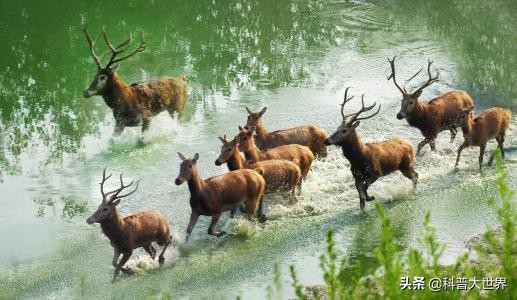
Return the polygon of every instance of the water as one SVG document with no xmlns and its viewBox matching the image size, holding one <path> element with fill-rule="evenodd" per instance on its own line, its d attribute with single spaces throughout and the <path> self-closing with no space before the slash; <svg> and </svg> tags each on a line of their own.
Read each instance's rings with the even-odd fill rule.
<svg viewBox="0 0 517 300">
<path fill-rule="evenodd" d="M 292 206 L 279 196 L 267 196 L 266 212 L 272 220 L 261 226 L 224 216 L 218 225 L 231 234 L 220 239 L 207 236 L 208 218 L 200 219 L 189 242 L 167 253 L 165 266 L 160 268 L 139 250 L 129 262 L 138 273 L 130 278 L 122 275 L 116 284 L 110 284 L 112 248 L 97 226 L 86 226 L 85 219 L 100 203 L 99 183 L 104 166 L 113 173 L 140 180 L 139 191 L 119 205 L 123 215 L 142 210 L 159 210 L 170 220 L 174 232 L 183 240 L 190 212 L 187 187 L 172 184 L 180 169 L 176 150 L 188 155 L 200 153 L 199 168 L 204 178 L 226 172 L 226 168 L 213 165 L 221 145 L 216 136 L 233 135 L 246 119 L 245 105 L 255 109 L 269 106 L 264 120 L 270 130 L 306 123 L 318 124 L 331 133 L 340 122 L 339 105 L 347 85 L 355 96 L 365 92 L 367 101 L 382 103 L 381 115 L 360 124 L 359 131 L 365 142 L 403 136 L 416 145 L 421 138 L 416 130 L 395 119 L 400 97 L 396 88 L 385 79 L 389 72 L 387 57 L 397 54 L 399 82 L 426 64 L 429 56 L 441 70 L 442 80 L 424 91 L 422 100 L 451 89 L 465 89 L 475 98 L 477 112 L 494 104 L 516 109 L 516 38 L 515 2 L 486 3 L 480 1 L 412 1 L 295 1 L 227 1 L 158 3 L 153 1 L 41 3 L 2 1 L 0 59 L 0 245 L 0 288 L 5 298 L 139 298 L 167 291 L 178 297 L 205 298 L 264 298 L 274 263 L 280 263 L 287 298 L 294 294 L 288 286 L 288 265 L 296 265 L 302 283 L 321 284 L 318 260 L 327 228 L 336 229 L 340 254 L 370 264 L 380 226 L 372 204 L 361 213 L 348 164 L 337 148 L 330 148 L 329 158 L 315 162 L 298 203 Z M 495 195 L 493 168 L 477 173 L 477 149 L 464 150 L 459 172 L 452 173 L 456 149 L 462 139 L 460 134 L 452 146 L 447 132 L 439 136 L 436 154 L 426 148 L 417 163 L 420 181 L 417 194 L 410 193 L 410 181 L 396 173 L 373 184 L 371 194 L 384 203 L 396 229 L 396 239 L 405 246 L 414 245 L 426 210 L 432 210 L 432 222 L 440 239 L 448 245 L 444 261 L 450 261 L 464 249 L 464 241 L 496 222 L 484 199 Z M 82 34 L 76 27 L 86 19 L 93 34 L 104 25 L 114 40 L 123 40 L 131 31 L 144 30 L 149 49 L 123 63 L 118 72 L 128 82 L 166 74 L 187 74 L 189 85 L 189 96 L 184 121 L 171 120 L 166 113 L 154 118 L 142 149 L 136 145 L 139 129 L 127 129 L 120 138 L 109 141 L 114 124 L 111 113 L 100 98 L 82 99 L 82 92 L 93 78 L 95 69 Z M 507 138 L 507 163 L 512 186 L 516 187 L 517 135 L 513 130 Z"/>
</svg>

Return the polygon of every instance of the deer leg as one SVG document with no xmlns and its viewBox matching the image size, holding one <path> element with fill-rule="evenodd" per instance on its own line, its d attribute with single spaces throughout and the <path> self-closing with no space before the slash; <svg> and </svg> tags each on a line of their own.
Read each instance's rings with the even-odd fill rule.
<svg viewBox="0 0 517 300">
<path fill-rule="evenodd" d="M 457 151 L 457 156 L 455 166 L 456 169 L 459 163 L 461 152 L 468 146 L 464 144 L 460 145 L 460 146 Z"/>
<path fill-rule="evenodd" d="M 156 253 L 156 249 L 150 244 L 148 244 L 143 247 L 146 252 L 150 255 L 153 260 L 155 259 Z"/>
<path fill-rule="evenodd" d="M 418 173 L 415 171 L 413 166 L 411 166 L 406 169 L 402 170 L 401 171 L 404 176 L 412 181 L 413 185 L 413 193 L 414 191 L 415 193 L 418 180 Z"/>
<path fill-rule="evenodd" d="M 490 167 L 493 163 L 493 162 L 497 149 L 500 149 L 502 157 L 504 158 L 504 152 L 503 145 L 504 139 L 503 137 L 502 141 L 500 137 L 497 137 L 496 140 L 498 144 L 497 148 L 493 151 L 489 159 L 488 164 Z"/>
<path fill-rule="evenodd" d="M 112 265 L 116 268 L 118 264 L 118 259 L 120 255 L 120 251 L 116 248 L 114 248 L 114 255 L 112 261 Z"/>
<path fill-rule="evenodd" d="M 435 140 L 433 139 L 429 141 L 429 145 L 431 149 L 431 151 L 436 151 Z"/>
<path fill-rule="evenodd" d="M 117 121 L 116 122 L 112 136 L 116 137 L 120 136 L 123 131 L 125 127 L 124 125 Z"/>
<path fill-rule="evenodd" d="M 164 261 L 164 254 L 167 248 L 172 242 L 172 237 L 170 236 L 168 241 L 164 244 L 161 253 L 160 251 L 159 260 L 160 265 L 163 265 Z"/>
<path fill-rule="evenodd" d="M 479 169 L 481 172 L 482 167 L 483 159 L 485 152 L 486 144 L 481 144 L 480 146 L 479 163 Z"/>
<path fill-rule="evenodd" d="M 186 240 L 187 242 L 195 225 L 196 224 L 199 217 L 199 214 L 192 210 L 189 223 L 187 229 L 186 233 L 187 232 Z"/>
<path fill-rule="evenodd" d="M 234 217 L 236 213 L 237 208 L 235 208 L 231 210 L 230 213 L 230 217 L 233 218 L 234 218 Z"/>
<path fill-rule="evenodd" d="M 377 180 L 377 177 L 371 177 L 364 181 L 363 185 L 364 193 L 366 201 L 371 201 L 375 200 L 375 197 L 371 196 L 368 196 L 368 194 L 367 190 L 371 184 Z"/>
<path fill-rule="evenodd" d="M 429 143 L 429 140 L 426 138 L 418 144 L 417 148 L 417 152 L 416 154 L 418 155 L 423 147 L 428 143 Z"/>
<path fill-rule="evenodd" d="M 268 220 L 267 219 L 265 215 L 263 213 L 263 196 L 264 198 L 263 194 L 258 201 L 259 201 L 258 209 L 257 213 L 257 217 L 260 223 L 263 223 Z"/>
<path fill-rule="evenodd" d="M 360 206 L 361 210 L 364 209 L 366 196 L 364 195 L 363 182 L 362 180 L 356 180 L 355 183 L 356 188 L 359 194 L 360 202 Z"/>
<path fill-rule="evenodd" d="M 128 268 L 123 268 L 123 266 L 128 260 L 132 254 L 132 250 L 128 252 L 124 253 L 122 258 L 118 264 L 117 265 L 114 272 L 113 277 L 112 283 L 114 283 L 116 278 L 121 270 L 125 273 L 130 274 L 132 274 L 132 271 Z"/>
<path fill-rule="evenodd" d="M 227 233 L 224 231 L 218 231 L 220 232 L 214 231 L 215 226 L 217 223 L 221 215 L 221 213 L 216 213 L 212 215 L 212 219 L 210 225 L 208 229 L 208 234 L 211 235 L 218 237 L 222 236 L 223 235 Z"/>
<path fill-rule="evenodd" d="M 457 130 L 455 128 L 451 127 L 450 129 L 449 127 L 449 130 L 451 134 L 450 144 L 451 142 L 452 144 L 456 136 Z"/>
</svg>

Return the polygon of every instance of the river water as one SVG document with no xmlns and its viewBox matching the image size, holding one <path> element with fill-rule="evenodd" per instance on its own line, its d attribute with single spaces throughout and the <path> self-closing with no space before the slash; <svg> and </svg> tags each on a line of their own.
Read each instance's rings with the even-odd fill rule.
<svg viewBox="0 0 517 300">
<path fill-rule="evenodd" d="M 188 187 L 172 184 L 179 171 L 178 150 L 188 156 L 199 153 L 199 171 L 206 178 L 226 172 L 226 166 L 214 166 L 221 145 L 216 136 L 233 136 L 246 120 L 244 105 L 256 110 L 268 106 L 265 121 L 268 129 L 280 129 L 299 124 L 317 124 L 331 133 L 340 123 L 339 104 L 347 85 L 356 96 L 366 92 L 365 100 L 383 104 L 380 115 L 362 122 L 358 130 L 365 142 L 404 136 L 415 145 L 422 139 L 417 130 L 396 119 L 402 95 L 386 78 L 389 73 L 387 58 L 396 54 L 399 83 L 432 60 L 441 72 L 441 80 L 424 91 L 421 99 L 429 99 L 451 89 L 464 89 L 474 98 L 477 112 L 495 105 L 517 109 L 516 71 L 517 63 L 517 5 L 512 1 L 396 1 L 197 1 L 92 1 L 62 2 L 0 1 L 4 17 L 0 21 L 0 182 L 0 298 L 142 298 L 170 291 L 175 298 L 265 298 L 267 286 L 272 283 L 274 263 L 280 264 L 285 298 L 294 296 L 289 286 L 288 267 L 294 265 L 303 284 L 322 284 L 318 258 L 324 248 L 324 239 L 327 228 L 335 229 L 339 254 L 367 265 L 372 263 L 379 227 L 373 203 L 361 213 L 348 163 L 334 146 L 326 159 L 315 161 L 297 204 L 291 205 L 277 195 L 266 196 L 266 213 L 270 219 L 264 226 L 224 216 L 218 225 L 230 233 L 221 239 L 206 235 L 209 219 L 201 217 L 188 244 L 183 242 L 190 212 Z M 452 261 L 464 248 L 464 241 L 496 223 L 486 199 L 495 196 L 493 167 L 477 172 L 477 149 L 464 150 L 458 173 L 453 171 L 456 150 L 462 140 L 461 133 L 452 145 L 447 132 L 440 134 L 435 154 L 426 149 L 416 158 L 420 179 L 417 194 L 411 194 L 411 182 L 397 173 L 381 179 L 370 188 L 371 194 L 384 204 L 394 226 L 397 241 L 405 247 L 414 245 L 426 211 L 431 210 L 433 224 L 441 241 L 447 244 L 444 262 Z M 84 99 L 81 94 L 93 78 L 96 69 L 78 25 L 86 21 L 93 33 L 105 26 L 112 39 L 120 42 L 131 32 L 143 29 L 149 49 L 121 64 L 119 74 L 128 82 L 164 75 L 186 74 L 189 85 L 189 96 L 183 121 L 173 120 L 165 113 L 153 119 L 143 147 L 138 147 L 139 128 L 126 129 L 121 137 L 110 140 L 114 124 L 111 112 L 99 97 Z M 168 218 L 181 243 L 166 255 L 166 264 L 161 268 L 138 250 L 128 264 L 138 273 L 130 278 L 124 275 L 112 286 L 111 246 L 98 227 L 86 225 L 85 219 L 100 203 L 99 183 L 104 166 L 113 173 L 140 180 L 139 191 L 119 205 L 123 215 L 142 210 L 158 210 Z M 506 164 L 512 187 L 517 186 L 517 135 L 513 129 L 508 135 Z M 357 101 L 350 108 L 358 109 Z"/>
</svg>

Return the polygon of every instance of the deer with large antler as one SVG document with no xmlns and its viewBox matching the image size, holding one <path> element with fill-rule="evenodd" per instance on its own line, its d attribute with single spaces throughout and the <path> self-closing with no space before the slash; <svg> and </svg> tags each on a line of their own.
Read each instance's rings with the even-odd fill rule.
<svg viewBox="0 0 517 300">
<path fill-rule="evenodd" d="M 255 142 L 259 149 L 263 150 L 289 144 L 297 144 L 309 147 L 315 156 L 326 157 L 327 155 L 327 148 L 324 141 L 328 136 L 327 132 L 319 126 L 313 125 L 303 125 L 281 130 L 270 132 L 265 127 L 262 117 L 265 114 L 267 107 L 265 107 L 259 112 L 253 112 L 247 107 L 245 107 L 248 113 L 247 123 L 245 127 L 249 129 L 256 126 L 256 135 Z"/>
<path fill-rule="evenodd" d="M 391 68 L 391 73 L 388 77 L 388 80 L 392 79 L 395 85 L 403 95 L 400 112 L 396 115 L 399 120 L 405 118 L 410 126 L 418 128 L 424 136 L 424 140 L 419 143 L 417 149 L 417 155 L 425 145 L 428 143 L 432 151 L 435 151 L 435 140 L 440 132 L 445 130 L 449 130 L 451 134 L 451 144 L 456 136 L 456 129 L 453 124 L 454 119 L 460 114 L 463 109 L 473 109 L 474 106 L 472 98 L 464 91 L 457 90 L 444 93 L 426 103 L 424 103 L 418 100 L 424 89 L 439 80 L 439 71 L 433 76 L 431 72 L 431 66 L 433 62 L 429 60 L 427 68 L 428 80 L 421 86 L 412 92 L 410 92 L 404 87 L 400 87 L 396 80 L 395 69 L 395 56 L 391 60 L 388 58 Z M 419 74 L 424 69 L 421 69 L 410 78 L 408 82 Z"/>
<path fill-rule="evenodd" d="M 159 264 L 163 264 L 165 251 L 172 242 L 168 221 L 159 213 L 154 211 L 147 211 L 141 212 L 125 217 L 121 216 L 116 206 L 120 203 L 121 199 L 133 194 L 138 189 L 138 182 L 133 190 L 121 195 L 122 191 L 133 185 L 134 180 L 125 186 L 121 173 L 120 178 L 120 187 L 112 191 L 104 192 L 104 184 L 111 174 L 106 177 L 106 169 L 104 169 L 103 176 L 100 186 L 102 197 L 102 201 L 98 208 L 87 220 L 87 224 L 99 223 L 103 233 L 107 236 L 114 251 L 112 263 L 115 268 L 113 275 L 113 283 L 120 271 L 130 275 L 133 274 L 132 269 L 123 266 L 128 260 L 132 254 L 134 249 L 141 247 L 154 259 L 157 253 L 152 244 L 154 242 L 163 247 L 159 255 Z M 120 261 L 118 261 L 121 253 L 123 255 Z"/>
<path fill-rule="evenodd" d="M 181 118 L 186 99 L 186 76 L 173 77 L 167 76 L 136 82 L 129 85 L 116 73 L 119 63 L 146 49 L 143 33 L 140 43 L 131 52 L 126 53 L 133 41 L 133 35 L 117 46 L 113 46 L 104 29 L 100 32 L 109 49 L 110 50 L 99 57 L 95 52 L 94 47 L 100 36 L 93 40 L 85 25 L 81 29 L 85 35 L 92 56 L 98 67 L 97 73 L 89 88 L 84 91 L 84 97 L 88 98 L 95 95 L 102 96 L 106 104 L 112 109 L 115 122 L 114 136 L 119 136 L 126 127 L 142 126 L 142 135 L 148 128 L 152 117 L 166 110 L 172 117 L 176 111 Z M 106 54 L 111 54 L 107 63 L 103 66 L 102 61 Z"/>
<path fill-rule="evenodd" d="M 219 137 L 222 143 L 221 151 L 219 156 L 215 162 L 215 165 L 219 166 L 226 163 L 229 170 L 232 171 L 245 168 L 255 170 L 264 177 L 267 191 L 288 191 L 291 202 L 295 200 L 297 187 L 301 186 L 301 171 L 298 165 L 290 161 L 280 159 L 268 160 L 256 162 L 249 162 L 243 158 L 239 150 L 239 143 L 238 136 L 231 141 L 228 141 L 225 134 L 224 137 Z"/>
<path fill-rule="evenodd" d="M 379 105 L 377 111 L 367 116 L 360 117 L 361 114 L 370 111 L 375 107 L 376 102 L 369 106 L 365 106 L 364 101 L 364 93 L 361 98 L 362 106 L 359 111 L 345 115 L 344 110 L 345 104 L 354 97 L 347 98 L 347 93 L 349 88 L 346 88 L 344 100 L 341 106 L 342 123 L 332 135 L 325 140 L 326 145 L 332 145 L 341 146 L 343 154 L 351 164 L 351 169 L 360 200 L 360 208 L 363 209 L 366 201 L 373 201 L 374 197 L 368 195 L 367 188 L 379 178 L 395 171 L 400 170 L 404 176 L 413 181 L 413 189 L 416 189 L 418 174 L 414 171 L 415 161 L 415 153 L 412 144 L 406 140 L 402 139 L 392 139 L 384 141 L 371 143 L 362 143 L 361 139 L 356 130 L 361 120 L 372 118 L 379 113 L 381 106 Z"/>
<path fill-rule="evenodd" d="M 197 161 L 200 156 L 196 153 L 193 158 L 187 158 L 182 154 L 178 152 L 179 157 L 182 161 L 180 165 L 180 172 L 175 181 L 175 185 L 180 185 L 187 181 L 190 194 L 191 215 L 187 230 L 186 240 L 188 240 L 193 229 L 200 215 L 211 216 L 211 222 L 208 229 L 208 234 L 219 237 L 227 233 L 224 231 L 216 231 L 215 227 L 223 212 L 230 210 L 234 215 L 235 209 L 244 205 L 248 213 L 248 218 L 253 219 L 258 215 L 260 221 L 266 220 L 262 213 L 262 200 L 265 188 L 265 183 L 264 179 L 260 174 L 253 170 L 245 169 L 241 169 L 233 171 L 204 180 L 199 175 L 197 167 Z"/>
</svg>

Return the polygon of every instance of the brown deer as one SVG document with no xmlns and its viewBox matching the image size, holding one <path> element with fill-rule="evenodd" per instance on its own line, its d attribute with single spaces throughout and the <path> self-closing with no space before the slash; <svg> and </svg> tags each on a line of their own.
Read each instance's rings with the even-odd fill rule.
<svg viewBox="0 0 517 300">
<path fill-rule="evenodd" d="M 391 73 L 388 77 L 388 80 L 392 79 L 395 85 L 403 95 L 401 108 L 397 115 L 398 120 L 405 118 L 410 126 L 418 128 L 424 136 L 424 140 L 417 145 L 417 155 L 425 145 L 428 143 L 432 151 L 436 151 L 435 140 L 439 133 L 445 130 L 449 130 L 451 134 L 451 144 L 454 140 L 456 135 L 456 129 L 453 125 L 454 118 L 460 114 L 463 109 L 471 109 L 474 107 L 472 98 L 466 92 L 457 90 L 444 93 L 426 103 L 420 102 L 418 99 L 422 93 L 423 89 L 438 81 L 439 75 L 438 69 L 434 78 L 431 73 L 431 66 L 433 62 L 429 60 L 427 68 L 428 80 L 413 92 L 408 92 L 405 87 L 401 87 L 397 84 L 395 74 L 395 56 L 391 60 L 388 58 L 391 68 Z M 422 68 L 416 74 L 412 76 L 410 80 L 420 73 Z"/>
<path fill-rule="evenodd" d="M 264 150 L 260 150 L 255 143 L 255 134 L 256 128 L 252 127 L 249 129 L 239 126 L 239 133 L 236 137 L 239 142 L 238 145 L 239 151 L 243 152 L 247 161 L 253 163 L 267 160 L 280 159 L 287 160 L 295 163 L 300 167 L 302 179 L 305 179 L 309 171 L 314 159 L 314 156 L 312 152 L 308 147 L 297 144 L 284 145 Z"/>
<path fill-rule="evenodd" d="M 180 165 L 180 172 L 175 181 L 175 185 L 180 185 L 187 180 L 189 189 L 191 195 L 190 200 L 191 212 L 190 221 L 187 228 L 187 241 L 200 215 L 211 216 L 211 223 L 208 229 L 208 234 L 219 237 L 227 233 L 223 231 L 216 231 L 215 227 L 223 211 L 231 210 L 233 215 L 236 208 L 244 204 L 247 210 L 249 219 L 254 219 L 257 212 L 260 221 L 266 221 L 262 213 L 262 200 L 265 188 L 265 182 L 263 177 L 254 170 L 244 169 L 229 172 L 222 175 L 203 180 L 198 173 L 196 162 L 199 158 L 197 152 L 193 158 L 187 158 L 182 154 L 178 152 L 179 157 L 183 160 Z"/>
<path fill-rule="evenodd" d="M 487 142 L 493 139 L 497 141 L 502 156 L 504 159 L 504 151 L 503 144 L 505 140 L 505 135 L 511 121 L 511 116 L 512 114 L 510 110 L 496 107 L 485 110 L 475 118 L 473 116 L 472 109 L 466 109 L 454 120 L 454 126 L 461 127 L 463 132 L 464 141 L 457 150 L 457 157 L 455 167 L 458 166 L 459 161 L 462 150 L 470 146 L 480 146 L 479 161 L 479 168 L 481 171 L 486 146 Z M 488 165 L 492 164 L 494 158 L 495 150 L 489 158 Z"/>
<path fill-rule="evenodd" d="M 298 165 L 290 161 L 284 160 L 270 160 L 248 163 L 241 155 L 238 148 L 239 141 L 237 137 L 231 141 L 227 141 L 226 134 L 223 138 L 219 137 L 222 143 L 221 151 L 219 156 L 215 162 L 215 165 L 219 166 L 226 163 L 229 170 L 232 171 L 245 168 L 255 170 L 264 177 L 266 184 L 266 191 L 274 191 L 281 190 L 289 192 L 289 199 L 294 202 L 297 188 L 301 183 L 301 171 Z"/>
<path fill-rule="evenodd" d="M 137 82 L 127 85 L 117 73 L 118 63 L 136 54 L 145 50 L 146 46 L 143 35 L 140 43 L 134 50 L 119 58 L 130 46 L 133 40 L 133 35 L 128 39 L 117 46 L 111 43 L 104 29 L 102 31 L 102 35 L 110 51 L 99 57 L 95 54 L 94 47 L 99 37 L 93 40 L 85 25 L 82 29 L 86 37 L 91 54 L 98 67 L 97 73 L 89 88 L 84 91 L 84 97 L 88 98 L 95 95 L 102 96 L 107 105 L 112 109 L 115 122 L 114 136 L 120 135 L 126 126 L 129 127 L 142 126 L 142 135 L 148 128 L 152 117 L 166 110 L 173 118 L 173 113 L 177 111 L 181 118 L 186 99 L 186 80 L 185 76 L 175 77 L 165 76 Z M 103 57 L 111 52 L 109 60 L 104 66 L 101 61 Z"/>
<path fill-rule="evenodd" d="M 163 247 L 159 257 L 160 266 L 164 261 L 164 254 L 167 248 L 172 242 L 168 221 L 160 214 L 154 211 L 147 211 L 141 212 L 125 217 L 121 216 L 116 207 L 120 202 L 121 199 L 134 193 L 138 187 L 138 182 L 132 191 L 122 195 L 119 194 L 125 189 L 131 186 L 134 182 L 124 185 L 121 173 L 120 178 L 120 187 L 110 192 L 104 192 L 104 184 L 111 174 L 106 177 L 106 170 L 104 170 L 100 188 L 102 196 L 102 201 L 98 208 L 87 220 L 87 224 L 99 223 L 103 233 L 107 236 L 114 251 L 112 263 L 115 268 L 113 275 L 113 283 L 121 270 L 127 274 L 133 274 L 132 270 L 124 266 L 132 254 L 134 249 L 141 247 L 154 259 L 157 253 L 156 249 L 151 245 L 154 242 Z M 121 253 L 123 255 L 119 263 L 117 262 Z"/>
<path fill-rule="evenodd" d="M 349 88 L 346 88 L 344 100 L 341 106 L 342 123 L 332 135 L 324 141 L 328 145 L 332 145 L 341 146 L 343 154 L 351 164 L 351 169 L 360 200 L 360 208 L 363 209 L 366 201 L 371 201 L 375 198 L 368 195 L 367 189 L 372 184 L 380 177 L 391 173 L 395 171 L 400 170 L 404 176 L 410 179 L 413 183 L 413 189 L 416 189 L 418 178 L 418 174 L 414 171 L 415 161 L 415 153 L 412 144 L 403 139 L 392 139 L 380 142 L 368 143 L 363 144 L 356 129 L 359 125 L 360 121 L 371 118 L 379 113 L 381 107 L 380 104 L 376 112 L 368 116 L 363 117 L 359 117 L 362 113 L 367 112 L 374 108 L 376 103 L 366 107 L 364 104 L 364 93 L 361 98 L 362 106 L 359 111 L 346 115 L 344 113 L 344 105 L 354 97 L 347 98 L 347 93 Z"/>
<path fill-rule="evenodd" d="M 297 144 L 309 147 L 315 156 L 326 157 L 327 155 L 327 148 L 323 141 L 328 137 L 327 132 L 319 126 L 311 125 L 296 126 L 292 128 L 270 132 L 265 128 L 262 118 L 266 111 L 267 107 L 265 107 L 259 112 L 253 112 L 247 107 L 245 107 L 248 113 L 246 128 L 256 127 L 256 135 L 255 142 L 259 149 L 263 150 L 289 144 Z"/>
</svg>

